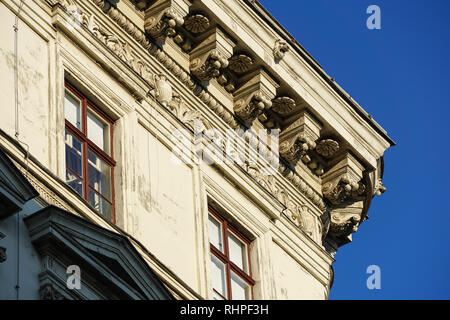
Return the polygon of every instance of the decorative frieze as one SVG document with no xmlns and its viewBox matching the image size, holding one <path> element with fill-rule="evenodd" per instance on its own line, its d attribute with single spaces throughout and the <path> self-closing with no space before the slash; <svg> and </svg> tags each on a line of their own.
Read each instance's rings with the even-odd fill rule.
<svg viewBox="0 0 450 320">
<path fill-rule="evenodd" d="M 183 100 L 180 95 L 174 94 L 173 98 L 168 106 L 169 108 L 178 119 L 188 126 L 193 130 L 195 134 L 197 134 L 206 130 L 211 129 L 211 126 L 198 110 L 191 109 Z"/>
<path fill-rule="evenodd" d="M 144 28 L 147 34 L 153 39 L 157 41 L 161 41 L 168 37 L 174 37 L 177 33 L 176 28 L 181 27 L 184 23 L 183 17 L 187 15 L 188 11 L 188 7 L 184 1 L 180 0 L 158 0 L 153 3 L 145 10 L 144 23 Z"/>
</svg>

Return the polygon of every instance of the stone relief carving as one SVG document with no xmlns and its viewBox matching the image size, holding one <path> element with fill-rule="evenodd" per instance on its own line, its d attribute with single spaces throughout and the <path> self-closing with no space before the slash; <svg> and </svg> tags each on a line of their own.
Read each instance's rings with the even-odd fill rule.
<svg viewBox="0 0 450 320">
<path fill-rule="evenodd" d="M 253 64 L 253 59 L 249 56 L 245 54 L 239 54 L 232 56 L 229 60 L 229 69 L 233 71 L 238 73 L 242 73 L 248 71 L 251 67 Z"/>
<path fill-rule="evenodd" d="M 365 185 L 360 181 L 356 181 L 352 179 L 346 174 L 333 180 L 325 183 L 322 188 L 323 195 L 333 204 L 338 205 L 343 203 L 349 200 L 355 199 L 359 196 L 363 195 L 365 191 Z"/>
<path fill-rule="evenodd" d="M 189 31 L 195 34 L 204 32 L 209 28 L 210 24 L 209 18 L 205 16 L 205 15 L 197 13 L 192 15 L 185 19 L 184 27 Z"/>
<path fill-rule="evenodd" d="M 376 181 L 374 192 L 377 196 L 379 196 L 383 193 L 386 192 L 387 188 L 384 186 L 381 178 L 378 178 Z"/>
<path fill-rule="evenodd" d="M 322 178 L 322 191 L 323 195 L 330 204 L 329 213 L 329 237 L 336 248 L 351 241 L 351 234 L 356 231 L 362 219 L 362 215 L 364 207 L 364 201 L 367 195 L 366 186 L 363 181 L 364 166 L 348 152 L 344 157 L 329 170 Z"/>
<path fill-rule="evenodd" d="M 140 44 L 153 56 L 178 78 L 184 84 L 204 103 L 212 110 L 232 128 L 237 128 L 238 124 L 234 118 L 233 113 L 229 112 L 225 106 L 208 92 L 205 88 L 198 84 L 190 77 L 189 73 L 183 70 L 175 61 L 156 45 L 147 39 L 142 31 L 138 28 L 125 16 L 116 8 L 112 7 L 108 3 L 103 0 L 92 0 L 97 6 Z M 322 234 L 327 234 L 327 229 L 326 218 L 327 206 L 322 199 L 322 195 L 317 193 L 306 184 L 294 171 L 281 164 L 279 171 L 303 194 L 322 210 L 324 218 L 321 227 Z M 276 44 L 274 51 L 274 56 L 282 58 L 290 47 L 283 47 L 281 42 Z M 309 159 L 301 157 L 303 162 L 307 161 Z M 319 151 L 325 154 L 330 151 Z M 318 168 L 319 172 L 323 173 L 322 169 Z M 220 69 L 219 75 L 224 71 Z M 311 146 L 307 147 L 315 146 L 310 142 Z M 329 148 L 321 149 L 319 150 L 324 150 Z M 228 81 L 223 82 L 228 84 Z"/>
<path fill-rule="evenodd" d="M 276 40 L 273 51 L 274 58 L 277 60 L 281 60 L 289 50 L 289 46 L 287 44 L 284 40 L 279 39 L 277 40 Z"/>
<path fill-rule="evenodd" d="M 318 142 L 316 148 L 316 152 L 322 156 L 326 158 L 333 156 L 339 149 L 339 144 L 337 141 L 330 139 L 325 139 Z"/>
<path fill-rule="evenodd" d="M 194 110 L 188 107 L 186 103 L 182 99 L 180 95 L 174 94 L 173 98 L 168 105 L 169 109 L 174 113 L 177 118 L 190 127 L 195 133 L 199 133 L 211 129 L 211 125 L 203 118 L 202 114 L 198 110 Z"/>
<path fill-rule="evenodd" d="M 306 156 L 307 151 L 315 149 L 316 145 L 315 141 L 319 138 L 321 126 L 308 112 L 304 111 L 300 115 L 298 119 L 291 124 L 281 133 L 279 151 L 282 156 L 291 163 L 297 163 L 302 157 Z"/>
<path fill-rule="evenodd" d="M 172 88 L 165 75 L 161 74 L 162 75 L 154 75 L 155 96 L 162 104 L 166 106 L 171 102 L 173 93 Z"/>
<path fill-rule="evenodd" d="M 193 60 L 190 65 L 190 69 L 193 75 L 201 81 L 208 81 L 219 76 L 220 75 L 220 71 L 228 66 L 228 60 L 224 58 L 222 54 L 216 50 L 212 50 L 206 54 Z"/>
<path fill-rule="evenodd" d="M 158 7 L 156 11 L 154 8 L 150 8 L 145 11 L 144 29 L 149 36 L 157 41 L 163 40 L 167 37 L 173 37 L 177 34 L 176 27 L 181 27 L 184 23 L 184 19 L 172 8 L 168 8 L 160 12 Z"/>
<path fill-rule="evenodd" d="M 283 115 L 287 114 L 295 110 L 296 104 L 294 100 L 288 97 L 277 97 L 272 101 L 273 103 L 273 108 L 272 108 L 274 111 Z"/>
<path fill-rule="evenodd" d="M 256 92 L 244 98 L 239 99 L 235 104 L 234 108 L 235 112 L 244 122 L 248 123 L 254 120 L 262 113 L 264 109 L 268 109 L 272 106 L 272 102 L 267 98 L 260 92 Z"/>
<path fill-rule="evenodd" d="M 64 296 L 56 290 L 52 284 L 46 284 L 42 286 L 39 291 L 41 300 L 66 300 Z"/>
</svg>

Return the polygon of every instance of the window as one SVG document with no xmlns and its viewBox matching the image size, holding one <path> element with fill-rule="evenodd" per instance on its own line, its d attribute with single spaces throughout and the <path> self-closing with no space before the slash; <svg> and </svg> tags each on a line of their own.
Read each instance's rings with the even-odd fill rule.
<svg viewBox="0 0 450 320">
<path fill-rule="evenodd" d="M 213 288 L 213 297 L 217 300 L 249 300 L 253 299 L 253 291 L 254 281 L 251 277 L 251 271 L 249 249 L 250 241 L 233 228 L 227 221 L 220 216 L 210 207 L 209 224 L 209 234 L 211 253 L 212 276 Z"/>
<path fill-rule="evenodd" d="M 114 221 L 114 205 L 113 172 L 115 164 L 112 151 L 112 135 L 113 121 L 107 116 L 85 97 L 67 82 L 64 99 L 65 117 L 66 182 L 70 187 L 91 204 L 94 209 L 107 218 Z"/>
</svg>

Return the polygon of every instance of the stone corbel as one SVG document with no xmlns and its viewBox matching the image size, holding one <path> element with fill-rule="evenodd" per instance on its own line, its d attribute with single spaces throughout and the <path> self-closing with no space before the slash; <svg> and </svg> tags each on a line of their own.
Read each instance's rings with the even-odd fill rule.
<svg viewBox="0 0 450 320">
<path fill-rule="evenodd" d="M 226 35 L 223 31 L 216 27 L 207 35 L 205 39 L 198 44 L 190 53 L 190 70 L 193 75 L 201 81 L 209 81 L 212 79 L 220 76 L 222 70 L 228 66 L 228 59 L 232 56 L 233 48 L 235 44 L 233 40 Z"/>
<path fill-rule="evenodd" d="M 181 27 L 184 23 L 183 17 L 187 15 L 189 8 L 185 1 L 181 0 L 158 0 L 153 3 L 145 10 L 144 23 L 144 28 L 147 34 L 156 41 L 162 41 L 167 37 L 175 37 L 177 33 L 176 27 Z"/>
<path fill-rule="evenodd" d="M 242 86 L 234 92 L 234 110 L 237 116 L 241 118 L 244 122 L 249 123 L 253 122 L 263 111 L 271 108 L 272 104 L 271 100 L 275 97 L 278 85 L 274 79 L 267 73 L 261 69 L 256 72 L 246 77 Z"/>
<path fill-rule="evenodd" d="M 305 110 L 301 112 L 300 117 L 281 132 L 279 150 L 281 156 L 291 163 L 297 163 L 301 158 L 305 156 L 308 151 L 314 149 L 316 146 L 316 140 L 320 137 L 321 124 L 308 112 Z"/>
<path fill-rule="evenodd" d="M 351 234 L 356 231 L 362 219 L 362 213 L 364 209 L 364 205 L 366 186 L 362 181 L 364 168 L 362 164 L 353 156 L 347 152 L 344 157 L 339 161 L 327 172 L 322 177 L 322 192 L 324 197 L 331 203 L 330 210 L 330 222 L 328 236 L 337 247 L 341 246 L 351 241 Z"/>
</svg>

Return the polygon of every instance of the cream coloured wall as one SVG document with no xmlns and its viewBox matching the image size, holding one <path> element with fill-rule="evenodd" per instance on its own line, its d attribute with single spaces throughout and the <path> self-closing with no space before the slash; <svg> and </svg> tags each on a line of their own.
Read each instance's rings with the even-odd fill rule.
<svg viewBox="0 0 450 320">
<path fill-rule="evenodd" d="M 303 163 L 297 167 L 297 175 L 276 173 L 271 180 L 258 174 L 258 169 L 232 164 L 207 165 L 204 161 L 197 164 L 174 163 L 173 158 L 175 143 L 170 136 L 176 130 L 189 128 L 190 115 L 205 125 L 223 131 L 231 128 L 234 120 L 223 109 L 233 109 L 233 102 L 215 80 L 210 95 L 198 87 L 191 88 L 184 76 L 189 72 L 189 57 L 169 38 L 162 49 L 146 48 L 136 40 L 137 30 L 143 31 L 143 12 L 137 13 L 123 0 L 113 14 L 106 15 L 99 6 L 102 2 L 89 0 L 59 1 L 63 6 L 73 5 L 79 10 L 81 23 L 74 25 L 72 18 L 60 4 L 37 0 L 26 2 L 21 15 L 19 41 L 19 118 L 21 139 L 30 145 L 30 153 L 38 160 L 29 168 L 37 184 L 46 184 L 47 200 L 117 232 L 127 234 L 147 261 L 177 296 L 189 299 L 212 298 L 212 290 L 207 227 L 208 203 L 213 204 L 245 234 L 252 240 L 251 249 L 252 275 L 255 280 L 255 299 L 326 299 L 330 288 L 332 256 L 326 251 L 322 239 L 325 227 L 322 221 L 324 210 L 321 178 L 313 174 Z M 84 201 L 62 186 L 65 177 L 63 92 L 65 79 L 73 84 L 114 120 L 114 158 L 117 162 L 115 172 L 116 226 L 104 220 Z M 368 166 L 375 165 L 385 142 L 360 120 L 342 119 L 328 110 L 326 105 L 336 99 L 310 69 L 303 80 L 292 74 L 292 67 L 285 63 L 298 63 L 299 57 L 291 53 L 281 65 L 274 65 L 268 54 L 274 31 L 264 29 L 259 42 L 254 45 L 254 50 L 280 75 L 292 82 L 311 102 L 319 110 L 326 109 L 321 120 L 327 120 L 327 131 L 334 126 L 341 135 L 354 141 L 354 145 Z M 6 63 L 0 63 L 0 99 L 6 102 L 1 106 L 0 128 L 14 137 L 13 44 L 13 29 L 0 27 L 0 58 Z M 175 93 L 181 96 L 184 105 L 157 103 L 154 76 L 162 74 L 167 78 L 167 83 Z M 205 1 L 204 6 L 214 10 L 224 22 L 237 13 L 249 15 L 248 8 L 234 1 L 235 13 L 227 4 L 217 5 L 217 1 Z M 12 25 L 19 1 L 1 0 L 0 19 L 5 26 Z M 232 33 L 242 32 L 245 40 L 252 35 L 241 20 L 232 26 Z M 1 145 L 16 153 L 21 153 L 4 139 L 0 139 Z M 214 94 L 224 102 L 224 108 L 212 102 Z M 355 133 L 360 126 L 365 127 L 361 137 Z M 339 107 L 353 114 L 339 99 Z M 374 148 L 366 148 L 367 141 L 374 142 Z M 188 139 L 192 138 L 192 133 L 186 130 Z M 179 112 L 185 106 L 188 113 Z M 308 92 L 307 88 L 313 88 L 314 94 Z M 135 29 L 129 30 L 132 22 Z"/>
</svg>

